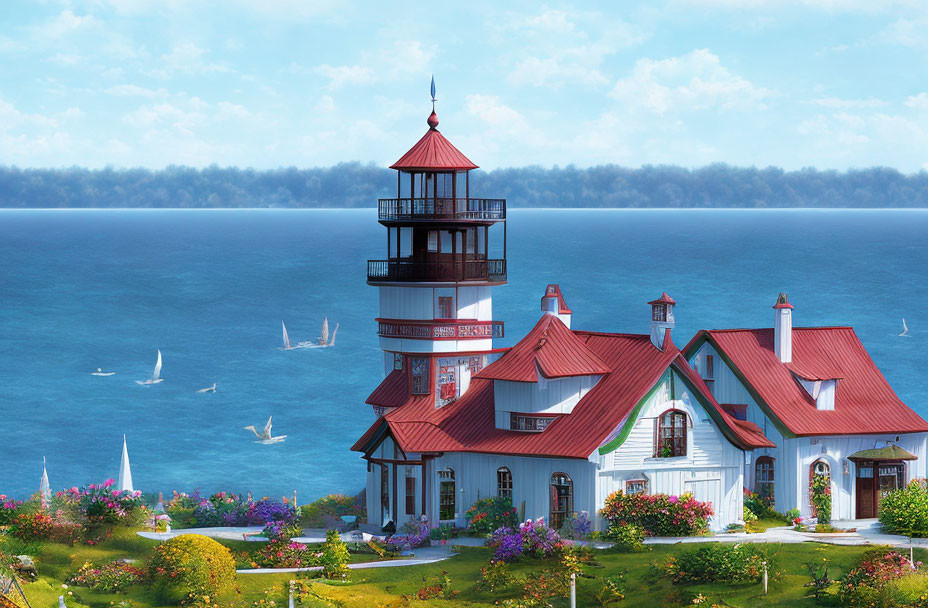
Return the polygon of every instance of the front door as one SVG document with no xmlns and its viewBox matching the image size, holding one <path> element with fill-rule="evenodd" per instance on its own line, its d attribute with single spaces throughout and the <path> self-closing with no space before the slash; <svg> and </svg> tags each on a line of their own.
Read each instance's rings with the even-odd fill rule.
<svg viewBox="0 0 928 608">
<path fill-rule="evenodd" d="M 874 474 L 874 463 L 870 461 L 857 462 L 856 471 L 856 511 L 858 519 L 872 518 L 876 516 L 876 498 Z"/>
</svg>

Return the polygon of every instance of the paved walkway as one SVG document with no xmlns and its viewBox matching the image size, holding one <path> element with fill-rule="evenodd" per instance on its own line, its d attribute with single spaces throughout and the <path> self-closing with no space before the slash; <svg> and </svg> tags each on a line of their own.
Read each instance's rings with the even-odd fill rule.
<svg viewBox="0 0 928 608">
<path fill-rule="evenodd" d="M 836 521 L 832 524 L 835 528 L 848 529 L 856 528 L 856 532 L 826 533 L 799 532 L 788 526 L 770 528 L 763 533 L 748 534 L 744 532 L 728 533 L 699 537 L 657 537 L 645 539 L 644 544 L 659 545 L 717 542 L 786 543 L 816 542 L 838 545 L 887 545 L 899 548 L 909 548 L 910 542 L 909 537 L 882 533 L 876 519 L 868 520 Z M 453 546 L 481 547 L 485 545 L 484 538 L 468 537 L 459 537 L 444 545 L 438 544 L 417 549 L 407 558 L 348 564 L 350 569 L 359 569 L 414 566 L 440 562 L 456 555 Z M 165 540 L 184 534 L 193 533 L 226 540 L 245 540 L 255 542 L 266 542 L 267 538 L 254 536 L 262 531 L 261 527 L 218 527 L 174 530 L 168 533 L 137 532 L 142 537 L 158 540 Z M 242 574 L 296 573 L 321 570 L 321 566 L 302 568 L 269 568 L 236 570 Z M 304 536 L 292 539 L 304 543 L 322 543 L 325 539 L 325 529 L 304 529 Z M 367 532 L 353 531 L 339 534 L 344 542 L 366 542 L 375 536 Z M 609 542 L 571 541 L 575 544 L 600 549 L 610 548 L 614 544 Z M 928 548 L 928 538 L 911 539 L 911 545 L 921 548 Z"/>
</svg>

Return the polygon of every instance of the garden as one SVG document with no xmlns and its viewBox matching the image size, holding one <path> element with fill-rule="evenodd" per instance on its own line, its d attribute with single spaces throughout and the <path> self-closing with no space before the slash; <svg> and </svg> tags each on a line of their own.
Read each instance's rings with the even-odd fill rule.
<svg viewBox="0 0 928 608">
<path fill-rule="evenodd" d="M 208 497 L 177 494 L 163 505 L 169 520 L 159 519 L 148 501 L 136 493 L 118 493 L 109 482 L 60 492 L 44 502 L 36 497 L 23 503 L 0 496 L 0 565 L 14 569 L 33 608 L 54 608 L 62 595 L 70 608 L 142 608 L 168 606 L 272 607 L 287 604 L 291 592 L 297 607 L 503 606 L 510 608 L 566 607 L 570 579 L 576 580 L 578 606 L 892 606 L 928 608 L 928 571 L 922 564 L 928 553 L 917 548 L 912 555 L 885 547 L 825 545 L 812 542 L 792 544 L 718 543 L 645 545 L 644 538 L 665 535 L 706 535 L 711 506 L 686 496 L 612 494 L 599 514 L 610 523 L 602 535 L 592 531 L 587 513 L 574 514 L 555 531 L 543 518 L 521 521 L 508 499 L 480 499 L 466 512 L 467 528 L 431 527 L 426 520 L 407 525 L 384 542 L 346 543 L 331 529 L 320 543 L 296 542 L 305 522 L 339 525 L 343 513 L 364 516 L 357 498 L 332 496 L 298 508 L 291 503 L 219 493 Z M 218 539 L 187 533 L 162 542 L 135 534 L 168 521 L 176 528 L 245 525 L 263 528 L 264 542 Z M 431 545 L 447 545 L 457 554 L 433 564 L 352 570 L 350 564 L 398 558 Z M 915 483 L 885 499 L 887 525 L 909 525 L 900 512 L 928 506 L 924 484 Z M 776 514 L 766 502 L 746 495 L 745 507 L 760 520 L 786 525 L 790 514 Z M 235 570 L 316 567 L 315 571 L 289 573 L 242 573 Z M 578 540 L 610 540 L 612 548 L 594 551 Z"/>
</svg>

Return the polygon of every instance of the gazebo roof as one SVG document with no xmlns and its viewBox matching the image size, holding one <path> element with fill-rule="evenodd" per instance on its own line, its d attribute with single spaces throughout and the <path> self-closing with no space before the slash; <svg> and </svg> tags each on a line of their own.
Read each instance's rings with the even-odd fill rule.
<svg viewBox="0 0 928 608">
<path fill-rule="evenodd" d="M 894 444 L 890 444 L 884 447 L 865 450 L 857 452 L 847 457 L 852 460 L 865 460 L 880 461 L 903 460 L 917 460 L 917 457 L 899 446 Z"/>
<path fill-rule="evenodd" d="M 473 163 L 437 130 L 438 120 L 434 110 L 428 119 L 429 130 L 412 148 L 390 167 L 392 169 L 408 171 L 423 170 L 437 170 L 442 171 L 471 170 L 479 167 Z"/>
</svg>

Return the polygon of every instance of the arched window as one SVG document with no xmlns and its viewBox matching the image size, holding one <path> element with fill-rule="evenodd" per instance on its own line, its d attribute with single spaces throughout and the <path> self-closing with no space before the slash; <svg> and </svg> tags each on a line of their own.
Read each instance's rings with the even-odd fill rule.
<svg viewBox="0 0 928 608">
<path fill-rule="evenodd" d="M 498 497 L 512 499 L 513 481 L 511 471 L 506 467 L 500 467 L 497 471 L 497 493 Z"/>
<path fill-rule="evenodd" d="M 824 476 L 830 478 L 830 466 L 825 460 L 819 460 L 811 465 L 810 470 L 810 480 L 815 476 Z"/>
<path fill-rule="evenodd" d="M 573 512 L 573 485 L 570 476 L 564 473 L 553 473 L 551 480 L 551 501 L 549 521 L 549 525 L 556 530 L 561 528 L 565 520 Z"/>
<path fill-rule="evenodd" d="M 774 498 L 774 459 L 769 456 L 760 456 L 755 462 L 755 471 L 754 490 L 760 497 L 768 501 L 773 502 Z"/>
<path fill-rule="evenodd" d="M 439 476 L 439 521 L 450 521 L 455 519 L 456 507 L 456 492 L 454 471 L 449 467 L 438 472 Z"/>
<path fill-rule="evenodd" d="M 659 419 L 655 455 L 657 457 L 677 457 L 686 455 L 687 443 L 686 433 L 687 429 L 687 416 L 685 412 L 679 410 L 671 409 L 662 414 Z"/>
</svg>

